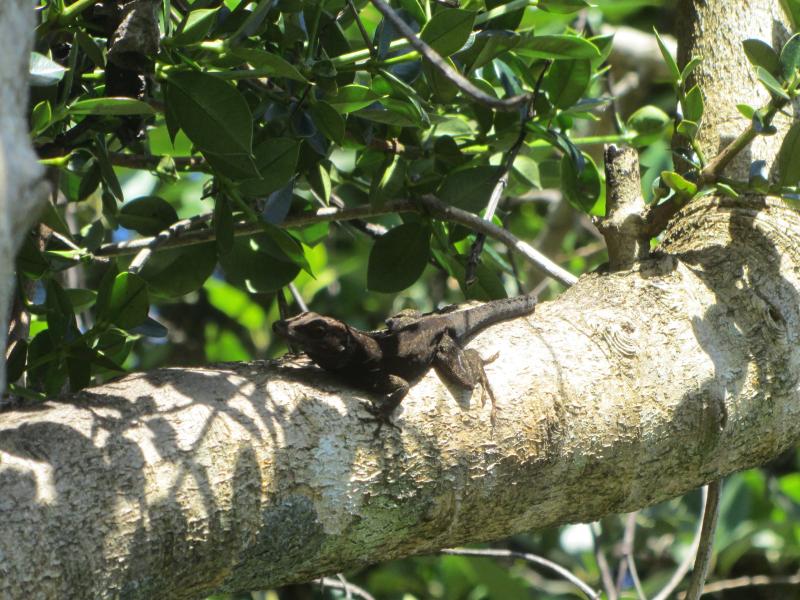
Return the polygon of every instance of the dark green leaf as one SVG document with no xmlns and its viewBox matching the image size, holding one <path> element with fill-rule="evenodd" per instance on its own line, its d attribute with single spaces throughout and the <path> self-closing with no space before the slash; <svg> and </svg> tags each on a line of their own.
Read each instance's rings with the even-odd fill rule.
<svg viewBox="0 0 800 600">
<path fill-rule="evenodd" d="M 441 103 L 448 103 L 453 101 L 459 93 L 459 88 L 451 81 L 447 78 L 437 69 L 431 65 L 428 61 L 423 61 L 423 72 L 430 88 L 434 100 Z M 458 70 L 457 69 L 451 58 L 443 58 L 452 70 Z"/>
<path fill-rule="evenodd" d="M 62 287 L 55 281 L 51 279 L 46 282 L 46 295 L 45 306 L 47 317 L 48 328 L 54 344 L 58 344 L 63 340 L 69 341 L 76 338 L 79 334 L 73 308 L 68 296 Z"/>
<path fill-rule="evenodd" d="M 704 104 L 702 92 L 698 85 L 694 85 L 686 94 L 683 104 L 683 115 L 684 119 L 698 123 L 700 123 L 704 110 Z"/>
<path fill-rule="evenodd" d="M 443 56 L 449 56 L 462 48 L 468 39 L 473 27 L 475 15 L 473 12 L 461 9 L 449 8 L 437 12 L 429 22 L 424 25 L 419 37 L 439 54 Z"/>
<path fill-rule="evenodd" d="M 329 99 L 329 103 L 338 113 L 346 114 L 366 107 L 378 100 L 380 96 L 367 87 L 356 84 L 341 87 L 335 97 Z"/>
<path fill-rule="evenodd" d="M 514 51 L 521 56 L 554 60 L 563 59 L 590 59 L 600 56 L 600 52 L 596 46 L 586 39 L 573 35 L 538 35 L 521 39 L 519 44 L 515 47 Z"/>
<path fill-rule="evenodd" d="M 457 60 L 465 65 L 465 72 L 471 72 L 491 62 L 493 59 L 516 46 L 520 38 L 519 34 L 505 30 L 480 31 L 475 37 L 474 42 L 462 51 L 458 53 Z"/>
<path fill-rule="evenodd" d="M 41 278 L 47 272 L 49 265 L 38 248 L 35 239 L 30 235 L 25 235 L 21 246 L 17 253 L 16 262 L 16 267 L 19 273 L 24 274 L 27 278 L 36 280 Z"/>
<path fill-rule="evenodd" d="M 334 107 L 327 103 L 321 101 L 313 104 L 310 109 L 310 114 L 315 125 L 323 135 L 337 144 L 341 145 L 343 143 L 345 130 L 345 120 Z"/>
<path fill-rule="evenodd" d="M 777 77 L 780 73 L 780 61 L 778 55 L 772 47 L 764 41 L 757 39 L 748 39 L 742 42 L 745 54 L 750 62 L 756 67 L 761 67 L 773 75 Z"/>
<path fill-rule="evenodd" d="M 675 85 L 681 79 L 681 72 L 675 60 L 656 29 L 653 29 L 662 56 L 672 76 L 672 81 Z"/>
<path fill-rule="evenodd" d="M 795 121 L 787 133 L 782 142 L 777 161 L 778 167 L 778 182 L 782 187 L 791 186 L 796 186 L 800 181 L 800 122 Z"/>
<path fill-rule="evenodd" d="M 165 338 L 168 334 L 168 330 L 162 324 L 148 316 L 144 323 L 130 330 L 130 333 L 143 336 L 157 338 Z"/>
<path fill-rule="evenodd" d="M 125 203 L 121 208 L 118 215 L 118 223 L 125 228 L 134 230 L 143 235 L 152 236 L 166 229 L 178 220 L 178 215 L 172 205 L 162 198 L 157 196 L 144 196 Z"/>
<path fill-rule="evenodd" d="M 279 55 L 255 48 L 240 48 L 231 49 L 232 54 L 246 61 L 253 67 L 268 77 L 285 78 L 305 83 L 307 80 L 294 66 Z"/>
<path fill-rule="evenodd" d="M 30 77 L 29 82 L 32 86 L 49 86 L 56 85 L 64 76 L 67 69 L 63 67 L 49 58 L 37 52 L 32 52 L 30 57 L 29 72 Z"/>
<path fill-rule="evenodd" d="M 26 363 L 28 351 L 28 344 L 26 340 L 22 339 L 17 339 L 11 345 L 6 364 L 6 378 L 7 382 L 12 383 L 16 382 L 22 375 L 24 371 Z"/>
<path fill-rule="evenodd" d="M 582 212 L 589 213 L 601 195 L 601 180 L 599 172 L 592 159 L 587 155 L 583 155 L 583 169 L 579 168 L 569 156 L 565 155 L 561 161 L 561 179 L 563 193 L 573 207 Z"/>
<path fill-rule="evenodd" d="M 113 115 L 117 116 L 126 115 L 150 115 L 155 114 L 154 110 L 149 104 L 133 98 L 123 97 L 104 97 L 102 98 L 95 98 L 78 101 L 69 106 L 68 113 L 72 115 Z"/>
<path fill-rule="evenodd" d="M 75 33 L 75 37 L 80 47 L 97 68 L 105 68 L 106 64 L 102 49 L 95 40 L 82 30 L 77 30 Z"/>
<path fill-rule="evenodd" d="M 187 46 L 199 43 L 204 40 L 214 24 L 219 7 L 211 9 L 198 9 L 191 12 L 186 20 L 170 40 L 171 45 L 178 46 Z"/>
<path fill-rule="evenodd" d="M 124 271 L 116 276 L 106 296 L 106 290 L 101 287 L 97 298 L 98 320 L 112 323 L 122 329 L 126 329 L 137 326 L 146 319 L 149 308 L 147 286 L 144 279 L 138 275 Z M 161 252 L 148 261 L 147 266 L 156 258 L 161 256 Z"/>
<path fill-rule="evenodd" d="M 46 330 L 37 334 L 31 342 L 28 351 L 28 359 L 30 383 L 44 388 L 47 395 L 53 396 L 59 393 L 67 376 L 65 364 L 61 360 L 61 355 L 54 345 L 50 333 Z"/>
<path fill-rule="evenodd" d="M 66 365 L 69 378 L 69 383 L 70 391 L 75 392 L 89 385 L 91 378 L 91 362 L 86 359 L 86 352 L 80 352 L 80 349 L 90 350 L 84 342 L 81 342 L 69 349 L 77 354 L 68 353 L 66 357 Z"/>
<path fill-rule="evenodd" d="M 215 199 L 215 203 L 213 221 L 216 242 L 220 255 L 226 254 L 232 247 L 234 239 L 234 223 L 231 208 L 227 198 L 222 195 L 218 195 Z"/>
<path fill-rule="evenodd" d="M 298 158 L 300 145 L 297 140 L 289 138 L 273 138 L 261 143 L 254 151 L 256 164 L 260 177 L 242 181 L 239 187 L 243 194 L 251 196 L 265 196 L 279 189 L 287 184 L 294 174 Z"/>
<path fill-rule="evenodd" d="M 231 155 L 247 155 L 251 153 L 253 132 L 251 112 L 246 100 L 234 86 L 214 76 L 197 72 L 179 72 L 168 75 L 166 90 L 166 101 L 173 111 L 173 115 L 189 139 L 201 150 L 210 150 L 216 154 Z"/>
<path fill-rule="evenodd" d="M 245 287 L 252 292 L 271 292 L 279 289 L 293 281 L 300 271 L 300 267 L 286 258 L 269 238 L 262 233 L 251 238 L 237 237 L 234 242 L 231 252 L 221 257 L 220 262 L 227 278 L 236 286 Z"/>
<path fill-rule="evenodd" d="M 354 116 L 380 123 L 402 127 L 413 127 L 422 128 L 425 124 L 419 111 L 418 107 L 410 102 L 405 102 L 389 98 L 384 98 L 378 106 L 373 106 L 354 112 Z"/>
<path fill-rule="evenodd" d="M 591 4 L 586 0 L 539 0 L 537 7 L 548 12 L 570 14 L 591 6 Z"/>
<path fill-rule="evenodd" d="M 422 274 L 430 256 L 430 230 L 426 225 L 416 222 L 412 222 L 397 226 L 377 239 L 370 253 L 367 276 L 367 286 L 370 290 L 387 293 L 398 292 L 413 284 Z"/>
<path fill-rule="evenodd" d="M 112 195 L 114 200 L 118 202 L 124 201 L 123 192 L 115 171 L 108 155 L 106 144 L 102 135 L 96 135 L 95 140 L 96 157 L 100 168 L 102 182 L 104 183 L 104 188 Z"/>
<path fill-rule="evenodd" d="M 485 166 L 477 166 L 449 173 L 442 182 L 437 192 L 438 197 L 444 202 L 471 212 L 478 212 L 485 208 L 496 185 L 501 172 L 499 167 Z"/>
<path fill-rule="evenodd" d="M 562 109 L 572 106 L 581 98 L 591 79 L 591 65 L 589 60 L 560 60 L 554 61 L 547 74 L 543 86 L 549 97 L 551 103 L 555 106 Z"/>
<path fill-rule="evenodd" d="M 215 243 L 210 242 L 202 244 L 158 252 L 149 259 L 140 273 L 142 279 L 146 281 L 150 291 L 157 296 L 171 298 L 176 298 L 199 289 L 212 273 L 216 265 L 217 257 Z"/>
<path fill-rule="evenodd" d="M 64 290 L 75 312 L 80 312 L 89 308 L 94 305 L 97 297 L 97 292 L 92 290 L 79 288 L 70 288 Z"/>
<path fill-rule="evenodd" d="M 663 171 L 661 174 L 661 180 L 673 190 L 678 193 L 687 196 L 693 196 L 697 191 L 697 186 L 693 183 L 687 180 L 679 174 L 673 171 Z"/>
<path fill-rule="evenodd" d="M 796 33 L 786 42 L 781 51 L 780 58 L 780 72 L 784 81 L 789 81 L 795 74 L 800 67 L 800 34 Z"/>
<path fill-rule="evenodd" d="M 290 180 L 288 184 L 281 188 L 273 192 L 267 196 L 261 215 L 264 221 L 273 225 L 279 225 L 284 221 L 291 207 L 293 199 L 294 182 Z"/>
</svg>

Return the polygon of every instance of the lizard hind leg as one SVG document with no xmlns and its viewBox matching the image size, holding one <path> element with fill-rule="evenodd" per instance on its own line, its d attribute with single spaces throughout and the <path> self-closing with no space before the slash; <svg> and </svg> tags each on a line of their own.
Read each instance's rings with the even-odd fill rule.
<svg viewBox="0 0 800 600">
<path fill-rule="evenodd" d="M 477 385 L 481 384 L 481 407 L 485 406 L 485 395 L 489 396 L 492 407 L 490 419 L 493 427 L 496 419 L 497 405 L 495 396 L 484 369 L 484 365 L 492 362 L 498 358 L 499 352 L 484 360 L 475 349 L 462 349 L 454 339 L 445 335 L 440 342 L 434 360 L 434 365 L 440 374 L 453 383 L 465 389 L 474 389 Z"/>
</svg>

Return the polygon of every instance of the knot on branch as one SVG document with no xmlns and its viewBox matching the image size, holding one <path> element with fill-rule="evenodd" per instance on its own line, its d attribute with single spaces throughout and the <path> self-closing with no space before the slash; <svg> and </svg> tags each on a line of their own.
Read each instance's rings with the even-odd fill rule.
<svg viewBox="0 0 800 600">
<path fill-rule="evenodd" d="M 637 151 L 631 148 L 619 148 L 610 144 L 605 150 L 605 168 L 607 188 L 606 201 L 606 216 L 598 221 L 597 225 L 606 242 L 609 258 L 609 269 L 614 272 L 631 268 L 635 262 L 649 256 L 649 234 L 643 216 L 646 208 L 642 194 Z"/>
</svg>

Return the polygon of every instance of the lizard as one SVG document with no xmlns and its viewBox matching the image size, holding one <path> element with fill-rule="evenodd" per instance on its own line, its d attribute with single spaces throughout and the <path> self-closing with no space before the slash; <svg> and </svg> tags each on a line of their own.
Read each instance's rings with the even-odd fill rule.
<svg viewBox="0 0 800 600">
<path fill-rule="evenodd" d="M 433 366 L 447 380 L 465 389 L 474 389 L 478 384 L 482 385 L 481 403 L 485 405 L 485 393 L 491 398 L 493 424 L 496 408 L 496 401 L 484 370 L 484 365 L 496 359 L 497 355 L 485 360 L 473 349 L 464 349 L 464 345 L 477 333 L 498 322 L 530 314 L 535 310 L 536 296 L 529 294 L 465 307 L 456 305 L 425 314 L 406 310 L 386 320 L 387 329 L 373 331 L 362 331 L 334 318 L 308 311 L 274 323 L 273 330 L 290 344 L 301 349 L 320 367 L 336 374 L 355 387 L 380 394 L 379 400 L 367 405 L 367 410 L 381 423 L 392 425 L 390 417 L 410 389 L 410 385 L 419 379 Z"/>
</svg>

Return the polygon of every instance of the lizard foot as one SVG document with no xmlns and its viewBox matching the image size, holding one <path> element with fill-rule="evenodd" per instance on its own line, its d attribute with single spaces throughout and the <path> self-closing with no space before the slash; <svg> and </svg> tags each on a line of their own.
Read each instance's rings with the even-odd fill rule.
<svg viewBox="0 0 800 600">
<path fill-rule="evenodd" d="M 364 409 L 373 416 L 367 417 L 357 417 L 361 422 L 377 424 L 373 434 L 373 439 L 377 438 L 383 426 L 385 425 L 400 431 L 400 427 L 393 422 L 392 421 L 390 415 L 380 408 L 375 406 L 369 402 L 362 401 L 361 403 Z"/>
</svg>

